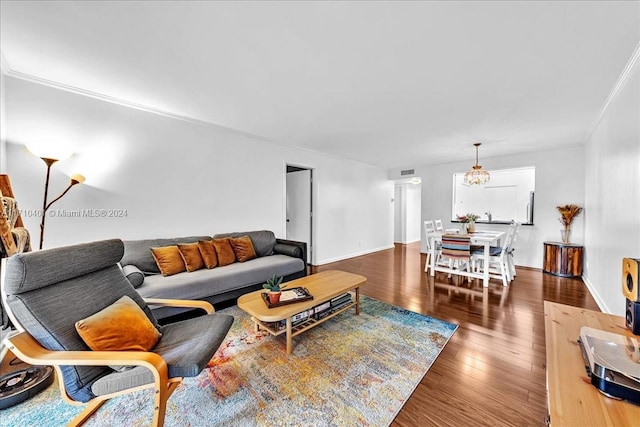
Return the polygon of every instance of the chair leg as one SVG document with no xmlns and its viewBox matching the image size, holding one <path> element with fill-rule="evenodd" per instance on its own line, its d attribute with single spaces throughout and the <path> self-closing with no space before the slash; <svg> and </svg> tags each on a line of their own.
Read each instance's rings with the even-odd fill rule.
<svg viewBox="0 0 640 427">
<path fill-rule="evenodd" d="M 427 272 L 430 266 L 430 261 L 431 255 L 429 250 L 426 255 L 426 259 L 424 271 Z"/>
<path fill-rule="evenodd" d="M 504 287 L 508 286 L 508 279 L 509 275 L 507 271 L 507 267 L 508 268 L 505 264 L 504 260 L 501 259 L 499 262 L 500 262 L 500 267 L 503 285 Z"/>
<path fill-rule="evenodd" d="M 160 387 L 155 390 L 154 405 L 153 427 L 163 427 L 164 423 L 165 416 L 166 410 L 166 404 L 168 399 L 172 394 L 176 388 L 181 382 L 177 381 L 175 382 L 171 382 Z"/>
<path fill-rule="evenodd" d="M 85 407 L 82 412 L 81 412 L 66 425 L 69 427 L 76 427 L 80 426 L 86 422 L 91 416 L 94 413 L 105 403 L 107 399 L 101 399 L 97 398 L 87 403 Z"/>
</svg>

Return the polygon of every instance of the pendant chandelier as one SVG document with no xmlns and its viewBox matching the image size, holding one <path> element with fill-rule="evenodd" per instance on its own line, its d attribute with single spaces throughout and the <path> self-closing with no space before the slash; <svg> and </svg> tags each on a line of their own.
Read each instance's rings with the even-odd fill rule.
<svg viewBox="0 0 640 427">
<path fill-rule="evenodd" d="M 471 170 L 467 171 L 464 176 L 464 183 L 471 185 L 481 185 L 485 184 L 490 181 L 490 176 L 489 172 L 483 169 L 478 164 L 478 148 L 482 143 L 475 143 L 474 145 L 476 149 L 476 163 Z"/>
</svg>

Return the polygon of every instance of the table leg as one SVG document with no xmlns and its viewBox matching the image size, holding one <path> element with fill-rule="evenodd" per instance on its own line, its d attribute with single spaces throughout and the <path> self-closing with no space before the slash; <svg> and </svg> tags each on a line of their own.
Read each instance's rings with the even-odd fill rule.
<svg viewBox="0 0 640 427">
<path fill-rule="evenodd" d="M 292 321 L 290 316 L 286 320 L 286 348 L 287 354 L 291 354 L 292 352 Z"/>
<path fill-rule="evenodd" d="M 356 311 L 356 315 L 359 315 L 360 313 L 360 294 L 359 287 L 355 288 L 356 305 L 355 307 Z"/>
<path fill-rule="evenodd" d="M 483 278 L 483 287 L 487 288 L 489 285 L 489 271 L 490 249 L 490 242 L 485 242 L 484 245 Z"/>
<path fill-rule="evenodd" d="M 436 239 L 433 237 L 428 237 L 430 240 L 430 274 L 431 276 L 435 276 L 435 262 L 436 252 L 435 247 Z"/>
</svg>

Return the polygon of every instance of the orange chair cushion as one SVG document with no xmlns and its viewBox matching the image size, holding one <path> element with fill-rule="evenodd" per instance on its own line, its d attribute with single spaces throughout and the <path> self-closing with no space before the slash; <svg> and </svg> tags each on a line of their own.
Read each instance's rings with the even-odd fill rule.
<svg viewBox="0 0 640 427">
<path fill-rule="evenodd" d="M 156 345 L 161 336 L 159 332 L 136 302 L 127 296 L 123 296 L 113 304 L 90 316 L 75 323 L 75 327 L 79 335 L 89 348 L 95 351 L 149 351 Z"/>
</svg>

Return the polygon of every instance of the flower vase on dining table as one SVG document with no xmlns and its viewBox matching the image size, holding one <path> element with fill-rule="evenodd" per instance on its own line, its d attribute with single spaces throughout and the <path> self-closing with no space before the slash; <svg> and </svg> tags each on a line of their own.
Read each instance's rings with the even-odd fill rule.
<svg viewBox="0 0 640 427">
<path fill-rule="evenodd" d="M 475 231 L 475 223 L 474 221 L 470 221 L 467 226 L 467 233 L 474 233 Z"/>
</svg>

